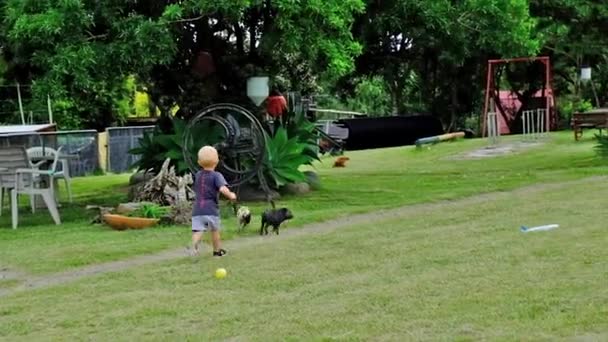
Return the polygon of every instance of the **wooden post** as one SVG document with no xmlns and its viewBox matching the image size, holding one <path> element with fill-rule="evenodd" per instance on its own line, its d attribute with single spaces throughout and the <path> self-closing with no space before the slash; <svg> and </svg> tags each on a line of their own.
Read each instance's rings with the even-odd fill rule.
<svg viewBox="0 0 608 342">
<path fill-rule="evenodd" d="M 16 87 L 17 85 L 17 89 L 18 101 L 22 125 L 24 125 L 26 124 L 25 119 L 25 117 L 23 109 L 21 94 L 20 89 L 20 85 L 17 81 Z"/>
<path fill-rule="evenodd" d="M 551 116 L 550 111 L 550 100 L 548 94 L 546 94 L 545 100 L 546 98 L 545 125 L 547 134 L 550 130 L 550 121 Z M 545 62 L 546 72 L 545 89 L 551 89 L 550 86 L 551 86 L 550 81 L 550 62 L 548 56 Z M 551 96 L 553 96 L 553 91 L 551 91 Z"/>
<path fill-rule="evenodd" d="M 104 171 L 105 172 L 107 172 L 108 160 L 108 136 L 107 131 L 103 131 L 105 132 L 99 132 L 97 142 L 98 140 L 98 154 L 100 169 Z"/>
<path fill-rule="evenodd" d="M 486 137 L 486 131 L 487 119 L 489 96 L 491 85 L 492 73 L 493 69 L 491 60 L 490 62 L 489 60 L 488 65 L 487 75 L 486 90 L 484 106 L 484 110 L 482 114 L 482 137 Z"/>
<path fill-rule="evenodd" d="M 51 103 L 50 95 L 47 94 L 47 103 L 48 109 L 49 123 L 51 124 L 55 123 L 53 121 L 53 114 L 52 110 Z"/>
</svg>

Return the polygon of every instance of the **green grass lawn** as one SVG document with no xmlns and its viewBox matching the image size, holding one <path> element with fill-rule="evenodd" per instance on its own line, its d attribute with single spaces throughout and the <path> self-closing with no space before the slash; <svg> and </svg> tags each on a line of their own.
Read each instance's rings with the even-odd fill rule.
<svg viewBox="0 0 608 342">
<path fill-rule="evenodd" d="M 451 160 L 449 157 L 484 146 L 485 140 L 464 140 L 436 145 L 420 150 L 410 147 L 366 151 L 347 153 L 352 158 L 346 169 L 331 169 L 332 158 L 315 166 L 322 179 L 323 189 L 304 196 L 283 198 L 276 204 L 289 206 L 296 216 L 289 228 L 309 223 L 376 209 L 401 206 L 409 204 L 459 198 L 479 193 L 511 189 L 533 183 L 556 182 L 598 174 L 605 174 L 605 166 L 598 161 L 593 152 L 591 139 L 575 142 L 569 132 L 553 134 L 543 146 L 513 155 L 479 160 Z M 126 199 L 128 175 L 110 175 L 74 179 L 75 204 L 65 204 L 61 210 L 63 225 L 55 227 L 45 210 L 33 215 L 22 207 L 19 230 L 11 230 L 8 209 L 0 219 L 0 266 L 13 268 L 25 272 L 42 274 L 159 251 L 186 245 L 189 239 L 189 227 L 160 227 L 139 231 L 116 232 L 105 226 L 88 224 L 93 214 L 83 210 L 86 204 L 116 205 Z M 235 221 L 226 207 L 224 211 L 226 228 L 224 238 L 229 239 L 235 236 Z M 257 234 L 259 215 L 265 204 L 250 204 L 257 216 L 245 234 Z M 519 137 L 507 137 L 502 141 L 519 140 Z"/>
<path fill-rule="evenodd" d="M 400 217 L 388 217 L 373 225 L 356 225 L 324 233 L 286 237 L 269 237 L 260 245 L 244 245 L 227 257 L 217 260 L 206 255 L 196 263 L 187 258 L 89 278 L 67 285 L 15 294 L 0 300 L 0 338 L 8 341 L 53 340 L 206 340 L 266 341 L 307 340 L 477 341 L 482 340 L 515 341 L 608 340 L 608 257 L 605 208 L 608 183 L 587 181 L 574 187 L 566 185 L 549 190 L 497 194 L 493 199 L 472 204 L 465 201 L 424 207 Z M 560 228 L 551 231 L 524 234 L 518 230 L 521 224 L 535 225 L 559 222 Z M 211 275 L 217 267 L 225 267 L 229 273 L 224 280 L 215 280 Z M 547 180 L 534 170 L 535 180 Z"/>
</svg>

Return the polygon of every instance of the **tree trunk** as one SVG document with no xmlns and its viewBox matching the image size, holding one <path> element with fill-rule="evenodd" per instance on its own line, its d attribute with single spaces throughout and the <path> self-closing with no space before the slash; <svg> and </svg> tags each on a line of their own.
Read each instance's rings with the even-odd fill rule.
<svg viewBox="0 0 608 342">
<path fill-rule="evenodd" d="M 148 104 L 149 116 L 153 118 L 157 117 L 157 107 L 156 105 L 152 100 L 150 96 L 148 98 Z"/>
<path fill-rule="evenodd" d="M 240 25 L 239 23 L 238 23 L 234 25 L 235 36 L 236 36 L 237 49 L 239 56 L 243 56 L 245 55 L 244 44 L 244 36 L 243 29 Z"/>
<path fill-rule="evenodd" d="M 213 35 L 209 26 L 209 18 L 205 17 L 196 22 L 196 44 L 198 48 L 197 50 L 202 50 L 211 51 L 212 43 L 212 39 Z"/>
<path fill-rule="evenodd" d="M 250 57 L 254 57 L 256 54 L 256 48 L 257 36 L 256 38 L 257 31 L 256 27 L 258 22 L 259 16 L 258 12 L 257 14 L 256 11 L 252 10 L 250 14 L 251 14 L 251 17 L 249 21 L 249 37 L 250 41 L 249 48 L 249 53 Z"/>
<path fill-rule="evenodd" d="M 270 32 L 272 25 L 272 13 L 271 15 L 272 5 L 271 0 L 266 0 L 264 6 L 263 12 L 264 12 L 263 16 L 264 16 L 263 30 L 261 31 L 264 33 Z"/>
<path fill-rule="evenodd" d="M 391 114 L 396 115 L 400 114 L 399 113 L 400 105 L 399 106 L 400 96 L 400 92 L 398 88 L 398 85 L 396 81 L 393 81 L 389 83 L 389 87 L 391 96 L 391 103 L 392 105 Z"/>
<path fill-rule="evenodd" d="M 453 84 L 451 88 L 450 87 L 451 96 L 450 117 L 450 122 L 446 130 L 448 132 L 452 131 L 455 125 L 458 118 L 458 111 L 459 103 L 458 94 L 458 90 L 457 86 Z"/>
</svg>

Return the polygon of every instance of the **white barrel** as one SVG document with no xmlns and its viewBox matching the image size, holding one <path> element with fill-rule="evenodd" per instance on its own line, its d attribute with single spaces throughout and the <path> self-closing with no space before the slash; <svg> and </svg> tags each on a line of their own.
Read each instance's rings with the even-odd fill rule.
<svg viewBox="0 0 608 342">
<path fill-rule="evenodd" d="M 247 95 L 258 107 L 269 95 L 269 77 L 252 77 L 247 80 Z"/>
<path fill-rule="evenodd" d="M 590 80 L 591 78 L 591 68 L 589 67 L 585 67 L 581 68 L 581 80 L 586 81 Z"/>
</svg>

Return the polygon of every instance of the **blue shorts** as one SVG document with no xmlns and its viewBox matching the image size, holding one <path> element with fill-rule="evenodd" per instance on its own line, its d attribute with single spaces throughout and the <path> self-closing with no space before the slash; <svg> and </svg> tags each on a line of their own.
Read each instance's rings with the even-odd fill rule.
<svg viewBox="0 0 608 342">
<path fill-rule="evenodd" d="M 192 216 L 192 232 L 206 232 L 207 230 L 216 231 L 220 230 L 220 225 L 221 221 L 219 216 L 203 215 L 199 216 Z"/>
</svg>

